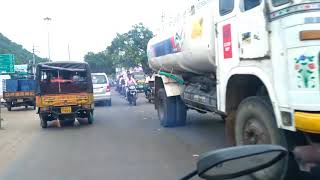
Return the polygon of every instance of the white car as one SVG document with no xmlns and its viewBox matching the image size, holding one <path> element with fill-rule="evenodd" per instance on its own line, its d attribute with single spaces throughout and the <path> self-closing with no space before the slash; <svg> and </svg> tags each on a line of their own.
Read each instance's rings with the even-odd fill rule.
<svg viewBox="0 0 320 180">
<path fill-rule="evenodd" d="M 94 102 L 104 102 L 106 105 L 111 106 L 111 90 L 108 78 L 106 74 L 104 73 L 92 73 L 92 78 L 94 94 Z"/>
</svg>

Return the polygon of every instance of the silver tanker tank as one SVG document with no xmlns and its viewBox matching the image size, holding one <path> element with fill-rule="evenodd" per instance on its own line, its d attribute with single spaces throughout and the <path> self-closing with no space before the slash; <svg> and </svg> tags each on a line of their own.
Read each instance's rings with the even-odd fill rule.
<svg viewBox="0 0 320 180">
<path fill-rule="evenodd" d="M 215 72 L 216 66 L 214 45 L 215 41 L 215 34 L 213 19 L 212 0 L 200 0 L 183 13 L 183 17 L 179 16 L 174 23 L 174 27 L 170 26 L 163 28 L 164 30 L 149 41 L 147 50 L 149 66 L 156 71 L 160 70 L 169 72 L 178 73 L 190 72 L 198 74 L 209 73 Z"/>
</svg>

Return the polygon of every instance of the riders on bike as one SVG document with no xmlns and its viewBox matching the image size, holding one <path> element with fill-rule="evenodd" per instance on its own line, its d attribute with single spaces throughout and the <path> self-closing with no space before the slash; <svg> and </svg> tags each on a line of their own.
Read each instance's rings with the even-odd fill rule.
<svg viewBox="0 0 320 180">
<path fill-rule="evenodd" d="M 137 84 L 133 76 L 131 75 L 133 74 L 128 73 L 127 76 L 127 78 L 125 82 L 126 90 L 126 97 L 127 97 L 129 92 L 128 89 L 129 86 L 132 85 L 136 86 Z"/>
</svg>

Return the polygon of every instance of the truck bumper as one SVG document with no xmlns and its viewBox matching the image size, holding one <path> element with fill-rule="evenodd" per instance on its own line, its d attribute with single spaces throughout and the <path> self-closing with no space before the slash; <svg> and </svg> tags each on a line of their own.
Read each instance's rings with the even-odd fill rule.
<svg viewBox="0 0 320 180">
<path fill-rule="evenodd" d="M 111 100 L 111 93 L 109 92 L 110 93 L 102 94 L 94 94 L 94 102 L 104 101 L 109 100 Z"/>
<path fill-rule="evenodd" d="M 301 131 L 311 133 L 320 134 L 320 113 L 299 112 L 298 112 L 295 112 L 294 116 L 295 118 L 295 123 L 296 129 L 297 129 Z"/>
<path fill-rule="evenodd" d="M 70 106 L 71 108 L 71 112 L 69 113 L 61 113 L 61 108 L 63 107 L 51 107 L 46 111 L 40 111 L 39 114 L 42 115 L 46 115 L 51 117 L 53 118 L 48 121 L 58 119 L 63 120 L 63 117 L 81 118 L 86 118 L 89 112 L 93 112 L 93 107 L 88 108 L 84 108 L 80 106 Z"/>
<path fill-rule="evenodd" d="M 320 129 L 320 113 L 302 112 L 295 112 L 294 115 L 295 119 L 295 123 L 296 129 L 306 133 L 304 133 L 304 135 L 306 139 L 307 144 L 302 146 L 296 146 L 292 152 L 299 166 L 300 170 L 308 172 L 312 172 L 312 169 L 320 165 L 320 145 L 319 141 Z M 315 137 L 316 138 L 311 138 L 311 137 Z"/>
</svg>

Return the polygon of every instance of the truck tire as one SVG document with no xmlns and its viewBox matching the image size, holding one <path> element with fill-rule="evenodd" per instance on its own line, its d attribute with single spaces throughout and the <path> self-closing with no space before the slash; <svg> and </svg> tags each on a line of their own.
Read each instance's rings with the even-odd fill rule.
<svg viewBox="0 0 320 180">
<path fill-rule="evenodd" d="M 235 123 L 235 137 L 236 145 L 255 144 L 276 144 L 288 148 L 287 142 L 286 140 L 284 131 L 278 128 L 276 122 L 271 102 L 267 98 L 259 97 L 248 97 L 241 102 L 239 106 L 236 114 Z M 252 174 L 253 178 L 260 180 L 291 179 L 294 177 L 294 173 L 293 169 L 296 164 L 292 163 L 291 159 L 289 159 L 293 157 L 288 157 L 268 168 L 257 172 Z"/>
<path fill-rule="evenodd" d="M 40 114 L 39 116 L 40 120 L 40 124 L 42 128 L 47 128 L 47 122 L 46 118 L 42 115 Z"/>
<path fill-rule="evenodd" d="M 185 126 L 186 123 L 187 109 L 186 105 L 185 105 L 180 96 L 177 96 L 176 99 L 176 126 Z"/>
<path fill-rule="evenodd" d="M 164 88 L 160 88 L 158 92 L 158 96 L 159 102 L 157 110 L 158 111 L 158 115 L 160 122 L 163 127 L 173 127 L 177 126 L 177 123 L 176 118 L 177 120 L 176 113 L 176 97 L 167 97 L 166 93 Z"/>
<path fill-rule="evenodd" d="M 6 107 L 7 105 L 7 110 L 10 111 L 12 110 L 11 101 L 10 103 L 7 103 Z"/>
<path fill-rule="evenodd" d="M 89 112 L 88 119 L 88 124 L 93 124 L 93 119 L 94 121 L 93 117 L 93 113 L 91 112 Z"/>
</svg>

